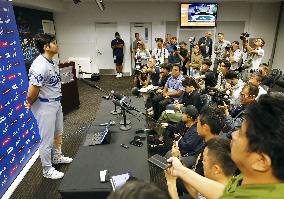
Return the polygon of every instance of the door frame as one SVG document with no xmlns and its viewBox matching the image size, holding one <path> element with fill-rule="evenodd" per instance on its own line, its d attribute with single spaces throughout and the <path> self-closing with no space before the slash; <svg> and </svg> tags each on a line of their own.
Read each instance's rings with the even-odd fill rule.
<svg viewBox="0 0 284 199">
<path fill-rule="evenodd" d="M 95 40 L 94 38 L 95 44 L 93 53 L 94 59 L 93 58 L 94 62 L 93 65 L 96 69 L 97 66 L 97 72 L 98 70 L 100 74 L 100 67 L 96 64 L 96 61 L 98 57 L 97 52 L 98 54 L 97 37 L 98 39 L 97 30 L 97 25 L 115 25 L 115 32 L 113 34 L 117 31 L 117 22 L 94 22 L 94 34 Z M 115 74 L 115 67 L 112 68 L 114 69 L 101 69 L 102 70 L 106 70 L 106 73 L 103 75 L 111 75 Z M 110 40 L 109 42 L 111 42 Z"/>
<path fill-rule="evenodd" d="M 150 25 L 149 27 L 151 30 L 151 36 L 149 40 L 148 41 L 149 47 L 151 47 L 147 50 L 151 50 L 152 49 L 153 31 L 152 33 L 153 28 L 151 27 L 153 27 L 152 22 L 130 22 L 130 36 L 129 41 L 130 39 L 130 44 L 131 48 L 130 51 L 132 51 L 132 41 L 133 43 L 132 36 L 136 33 L 131 31 L 133 31 L 132 28 L 135 27 L 135 24 L 140 25 L 142 26 L 140 27 L 145 27 L 145 23 L 146 25 Z M 132 52 L 131 55 L 131 68 L 133 68 L 134 64 L 135 64 L 132 56 Z M 148 35 L 150 31 L 148 29 Z M 133 71 L 131 69 L 131 75 Z"/>
</svg>

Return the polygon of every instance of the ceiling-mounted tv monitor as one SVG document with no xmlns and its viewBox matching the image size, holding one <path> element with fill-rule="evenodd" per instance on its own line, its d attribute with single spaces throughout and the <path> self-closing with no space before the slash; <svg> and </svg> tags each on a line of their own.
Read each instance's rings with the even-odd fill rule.
<svg viewBox="0 0 284 199">
<path fill-rule="evenodd" d="M 214 3 L 181 3 L 180 6 L 180 27 L 215 27 L 216 25 L 217 16 L 218 4 Z"/>
</svg>

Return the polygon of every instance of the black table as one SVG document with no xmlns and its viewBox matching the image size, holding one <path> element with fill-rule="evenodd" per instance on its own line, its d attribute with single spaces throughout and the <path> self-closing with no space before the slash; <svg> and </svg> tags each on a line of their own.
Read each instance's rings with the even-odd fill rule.
<svg viewBox="0 0 284 199">
<path fill-rule="evenodd" d="M 100 170 L 108 169 L 111 175 L 118 175 L 129 171 L 136 178 L 150 182 L 149 164 L 147 160 L 148 156 L 147 145 L 147 141 L 145 140 L 142 147 L 131 146 L 128 141 L 132 140 L 136 135 L 134 131 L 145 126 L 145 120 L 139 122 L 139 121 L 132 119 L 133 128 L 129 131 L 125 132 L 119 130 L 119 125 L 110 128 L 111 136 L 111 143 L 106 145 L 88 146 L 80 146 L 77 154 L 65 175 L 59 188 L 62 198 L 76 198 L 80 199 L 95 198 L 106 198 L 108 194 L 112 191 L 111 183 L 101 183 L 99 174 Z M 103 101 L 96 115 L 97 120 L 100 122 L 106 121 L 103 116 L 107 116 L 112 107 L 110 107 L 108 102 Z M 89 131 L 94 131 L 101 128 L 94 125 L 98 123 L 96 120 L 93 125 L 89 129 Z M 119 145 L 123 143 L 130 147 L 126 149 Z M 135 99 L 135 104 L 142 99 Z M 143 134 L 138 134 L 141 136 L 146 136 L 144 132 Z M 117 116 L 110 116 L 114 119 Z M 143 105 L 143 100 L 141 104 Z"/>
</svg>

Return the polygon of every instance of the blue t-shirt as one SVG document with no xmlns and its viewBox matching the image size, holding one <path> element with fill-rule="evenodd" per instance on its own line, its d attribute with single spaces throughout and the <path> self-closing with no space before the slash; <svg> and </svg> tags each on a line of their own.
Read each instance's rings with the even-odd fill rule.
<svg viewBox="0 0 284 199">
<path fill-rule="evenodd" d="M 113 48 L 113 56 L 119 57 L 123 57 L 124 56 L 123 52 L 123 48 Z M 111 46 L 123 44 L 124 46 L 124 41 L 121 39 L 114 39 L 113 41 L 112 39 Z"/>
<path fill-rule="evenodd" d="M 161 70 L 157 67 L 155 67 L 155 73 L 150 73 L 151 78 L 153 86 L 154 85 L 155 86 L 159 86 L 160 71 Z"/>
<path fill-rule="evenodd" d="M 180 63 L 180 59 L 177 55 L 173 55 L 173 53 L 175 52 L 174 50 L 174 46 L 176 45 L 169 44 L 168 46 L 167 44 L 167 49 L 169 53 L 168 62 L 173 64 L 178 63 Z"/>
</svg>

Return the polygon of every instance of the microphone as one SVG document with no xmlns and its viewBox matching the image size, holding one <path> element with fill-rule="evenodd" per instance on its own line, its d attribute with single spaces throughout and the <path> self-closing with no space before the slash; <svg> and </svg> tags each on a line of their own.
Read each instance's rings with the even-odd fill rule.
<svg viewBox="0 0 284 199">
<path fill-rule="evenodd" d="M 115 99 L 120 100 L 124 98 L 124 96 L 120 94 L 115 92 L 115 91 L 112 90 L 111 92 Z"/>
</svg>

